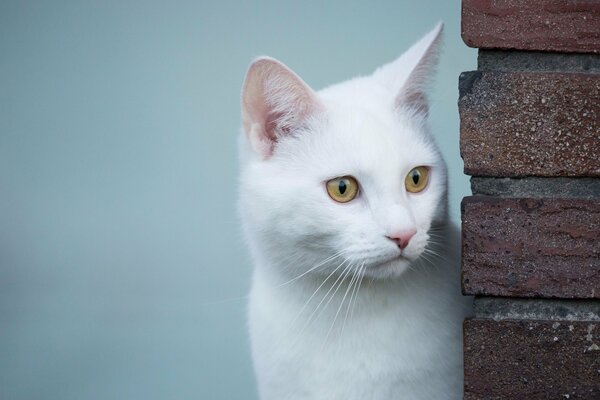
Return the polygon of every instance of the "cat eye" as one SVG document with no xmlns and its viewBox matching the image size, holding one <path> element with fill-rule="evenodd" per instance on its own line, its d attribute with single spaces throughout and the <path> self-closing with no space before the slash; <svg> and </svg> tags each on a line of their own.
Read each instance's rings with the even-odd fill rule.
<svg viewBox="0 0 600 400">
<path fill-rule="evenodd" d="M 412 169 L 407 175 L 405 179 L 405 186 L 407 191 L 412 193 L 416 193 L 420 192 L 426 188 L 428 182 L 429 168 L 424 166 L 420 166 Z"/>
<path fill-rule="evenodd" d="M 345 177 L 340 177 L 329 180 L 326 184 L 327 191 L 330 197 L 337 202 L 341 203 L 345 203 L 351 201 L 357 196 L 359 189 L 358 183 L 356 179 L 350 176 L 343 176 Z"/>
</svg>

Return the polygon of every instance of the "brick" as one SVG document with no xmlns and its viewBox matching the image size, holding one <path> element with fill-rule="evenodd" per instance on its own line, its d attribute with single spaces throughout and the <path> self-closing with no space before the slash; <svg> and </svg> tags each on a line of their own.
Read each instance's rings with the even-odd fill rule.
<svg viewBox="0 0 600 400">
<path fill-rule="evenodd" d="M 499 321 L 475 318 L 464 321 L 464 367 L 465 373 L 464 400 L 485 399 L 592 399 L 596 400 L 600 398 L 600 338 L 600 323 L 596 321 L 561 321 L 505 320 Z"/>
<path fill-rule="evenodd" d="M 476 297 L 473 302 L 474 306 L 474 316 L 480 318 L 490 318 L 495 320 L 512 319 L 545 320 L 595 321 L 600 323 L 600 302 L 593 299 L 588 300 L 576 299 L 543 299 L 495 297 Z"/>
<path fill-rule="evenodd" d="M 464 41 L 469 47 L 486 48 L 572 52 L 600 53 L 600 3 L 596 0 L 536 0 L 463 0 L 462 5 L 461 33 Z"/>
<path fill-rule="evenodd" d="M 462 285 L 464 294 L 516 297 L 526 297 L 600 299 L 600 203 L 596 200 L 564 198 L 499 198 L 483 196 L 473 196 L 462 199 Z"/>
<path fill-rule="evenodd" d="M 479 50 L 478 55 L 478 70 L 512 71 L 581 72 L 600 72 L 600 54 L 582 54 L 532 51 L 483 50 Z"/>
<path fill-rule="evenodd" d="M 491 71 L 476 71 L 461 74 L 459 85 L 460 96 L 459 105 L 461 137 L 460 141 L 461 155 L 464 159 L 465 173 L 471 175 L 512 177 L 535 176 L 577 176 L 600 177 L 600 86 L 600 74 L 585 73 L 531 72 L 518 73 Z"/>
<path fill-rule="evenodd" d="M 471 190 L 474 195 L 484 195 L 500 197 L 525 197 L 544 198 L 548 197 L 557 198 L 581 198 L 596 199 L 600 202 L 600 179 L 592 178 L 539 177 L 512 178 L 478 177 L 475 176 L 470 178 L 471 184 Z"/>
</svg>

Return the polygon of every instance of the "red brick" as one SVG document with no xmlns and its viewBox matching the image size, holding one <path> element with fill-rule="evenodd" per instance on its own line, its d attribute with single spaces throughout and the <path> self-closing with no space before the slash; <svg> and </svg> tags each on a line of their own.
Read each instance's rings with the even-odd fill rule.
<svg viewBox="0 0 600 400">
<path fill-rule="evenodd" d="M 600 202 L 595 200 L 547 198 L 543 199 L 529 199 L 499 198 L 483 196 L 473 196 L 462 199 L 462 284 L 464 294 L 518 297 L 572 298 L 591 298 L 600 299 Z"/>
<path fill-rule="evenodd" d="M 573 52 L 600 53 L 600 2 L 596 0 L 536 0 L 462 0 L 462 38 L 469 47 L 486 48 Z"/>
<path fill-rule="evenodd" d="M 467 319 L 464 324 L 464 338 L 465 400 L 490 399 L 600 399 L 600 326 L 600 321 L 562 321 L 506 320 L 478 319 Z"/>
<path fill-rule="evenodd" d="M 470 175 L 512 177 L 535 176 L 577 176 L 600 177 L 600 82 L 600 74 L 584 73 L 532 72 L 523 73 L 488 71 L 476 71 L 461 74 L 459 104 L 461 137 L 460 145 L 466 173 Z"/>
</svg>

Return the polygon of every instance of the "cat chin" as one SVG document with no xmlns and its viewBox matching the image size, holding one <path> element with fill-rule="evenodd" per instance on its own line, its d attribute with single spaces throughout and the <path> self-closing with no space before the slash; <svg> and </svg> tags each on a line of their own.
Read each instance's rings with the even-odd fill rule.
<svg viewBox="0 0 600 400">
<path fill-rule="evenodd" d="M 395 257 L 395 258 L 385 261 L 369 266 L 366 270 L 365 275 L 374 279 L 385 280 L 396 279 L 403 275 L 411 266 L 411 262 L 409 259 L 402 257 Z"/>
</svg>

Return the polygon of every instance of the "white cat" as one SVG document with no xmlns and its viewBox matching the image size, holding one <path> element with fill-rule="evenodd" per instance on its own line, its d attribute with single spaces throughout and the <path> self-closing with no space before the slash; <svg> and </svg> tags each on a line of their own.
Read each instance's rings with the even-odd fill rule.
<svg viewBox="0 0 600 400">
<path fill-rule="evenodd" d="M 255 264 L 249 307 L 249 323 L 254 363 L 261 400 L 313 399 L 335 400 L 372 399 L 462 399 L 462 321 L 470 306 L 470 299 L 461 296 L 459 285 L 459 231 L 447 221 L 447 168 L 428 128 L 425 89 L 437 59 L 442 27 L 441 23 L 395 61 L 376 70 L 371 76 L 357 78 L 315 92 L 281 62 L 265 57 L 254 60 L 247 73 L 242 94 L 243 133 L 241 142 L 242 164 L 240 207 L 244 231 Z"/>
</svg>

